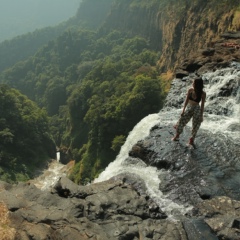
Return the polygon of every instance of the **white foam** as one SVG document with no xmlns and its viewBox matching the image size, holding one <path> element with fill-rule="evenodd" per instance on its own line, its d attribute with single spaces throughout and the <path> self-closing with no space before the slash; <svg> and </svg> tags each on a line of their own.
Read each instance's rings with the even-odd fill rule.
<svg viewBox="0 0 240 240">
<path fill-rule="evenodd" d="M 98 178 L 93 181 L 96 182 L 100 182 L 108 179 L 120 173 L 124 172 L 128 170 L 128 166 L 124 165 L 122 165 L 122 163 L 128 156 L 129 151 L 132 147 L 135 144 L 140 140 L 144 139 L 149 133 L 150 129 L 156 124 L 160 122 L 159 114 L 151 114 L 146 117 L 139 122 L 129 134 L 124 144 L 121 148 L 119 155 L 117 156 L 115 161 L 111 162 L 105 170 L 100 174 Z"/>
<path fill-rule="evenodd" d="M 62 176 L 66 176 L 66 175 L 65 171 L 67 170 L 67 166 L 60 163 L 56 161 L 53 161 L 49 166 L 47 170 L 44 171 L 42 175 L 41 175 L 37 178 L 33 180 L 33 183 L 34 185 L 42 190 L 46 190 L 51 188 L 52 186 L 56 184 L 56 183 Z"/>
<path fill-rule="evenodd" d="M 238 99 L 240 98 L 240 89 L 239 85 L 240 69 L 231 67 L 228 68 L 221 69 L 214 72 L 210 72 L 203 75 L 204 78 L 210 83 L 206 85 L 207 98 L 205 106 L 208 107 L 212 105 L 221 104 L 220 107 L 226 109 L 229 113 L 228 115 L 206 114 L 203 123 L 200 127 L 213 133 L 222 133 L 230 138 L 237 140 L 240 138 L 240 131 L 231 131 L 231 126 L 240 124 L 240 104 Z M 231 96 L 222 98 L 217 95 L 225 85 L 226 86 L 230 81 L 234 81 L 238 85 L 238 89 L 237 96 Z"/>
</svg>

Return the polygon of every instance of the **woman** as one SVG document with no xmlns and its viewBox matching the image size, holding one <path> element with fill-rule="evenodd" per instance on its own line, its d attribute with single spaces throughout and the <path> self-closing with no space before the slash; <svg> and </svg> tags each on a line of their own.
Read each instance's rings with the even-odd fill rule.
<svg viewBox="0 0 240 240">
<path fill-rule="evenodd" d="M 175 126 L 176 130 L 176 135 L 171 139 L 174 141 L 178 141 L 179 139 L 180 134 L 182 133 L 183 129 L 190 120 L 192 117 L 192 135 L 190 139 L 189 140 L 189 144 L 193 145 L 195 137 L 203 119 L 203 115 L 205 99 L 206 99 L 206 94 L 203 90 L 203 82 L 202 78 L 196 78 L 193 82 L 193 87 L 188 90 L 181 116 L 178 122 Z M 199 104 L 201 101 L 201 107 Z"/>
</svg>

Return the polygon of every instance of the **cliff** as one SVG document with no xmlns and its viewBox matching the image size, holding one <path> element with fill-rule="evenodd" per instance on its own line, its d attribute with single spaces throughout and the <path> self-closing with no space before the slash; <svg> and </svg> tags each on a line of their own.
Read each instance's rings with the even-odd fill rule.
<svg viewBox="0 0 240 240">
<path fill-rule="evenodd" d="M 88 0 L 82 2 L 75 16 L 64 23 L 54 28 L 45 28 L 13 39 L 0 44 L 1 54 L 3 60 L 0 61 L 0 70 L 7 68 L 19 61 L 23 60 L 32 55 L 40 48 L 49 41 L 56 38 L 68 28 L 85 27 L 85 28 L 98 29 L 99 35 L 103 35 L 113 30 L 120 30 L 134 36 L 139 35 L 146 37 L 153 49 L 159 52 L 160 56 L 158 65 L 162 71 L 173 69 L 187 57 L 196 52 L 196 50 L 204 48 L 218 40 L 221 34 L 227 31 L 235 31 L 240 29 L 240 14 L 238 1 L 229 0 L 220 2 L 216 0 L 212 1 L 204 1 L 200 0 L 192 1 L 179 1 L 173 0 L 170 2 L 163 0 L 156 1 L 152 0 L 147 2 L 141 1 L 123 1 L 105 0 L 100 2 L 95 0 Z"/>
<path fill-rule="evenodd" d="M 194 54 L 196 50 L 203 49 L 220 39 L 222 34 L 230 30 L 235 31 L 239 29 L 240 25 L 239 18 L 240 12 L 238 8 L 240 4 L 236 1 L 225 1 L 220 3 L 219 1 L 172 1 L 167 3 L 164 1 L 151 1 L 147 3 L 132 1 L 122 1 L 114 6 L 107 19 L 103 29 L 107 30 L 112 29 L 119 29 L 135 35 L 141 35 L 147 38 L 154 49 L 160 52 L 159 67 L 164 71 L 174 69 L 178 65 L 186 58 Z"/>
</svg>

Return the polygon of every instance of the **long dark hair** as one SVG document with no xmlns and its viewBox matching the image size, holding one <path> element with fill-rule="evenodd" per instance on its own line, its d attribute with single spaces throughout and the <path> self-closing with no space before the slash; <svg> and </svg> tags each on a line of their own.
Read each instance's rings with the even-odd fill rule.
<svg viewBox="0 0 240 240">
<path fill-rule="evenodd" d="M 193 84 L 194 88 L 194 91 L 198 100 L 198 97 L 200 100 L 202 95 L 203 89 L 203 81 L 201 77 L 197 78 L 195 78 L 194 81 L 194 86 Z"/>
</svg>

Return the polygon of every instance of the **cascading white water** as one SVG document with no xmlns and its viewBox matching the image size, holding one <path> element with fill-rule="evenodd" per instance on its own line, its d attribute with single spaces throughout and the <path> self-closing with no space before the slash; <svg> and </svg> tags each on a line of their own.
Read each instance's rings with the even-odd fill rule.
<svg viewBox="0 0 240 240">
<path fill-rule="evenodd" d="M 33 184 L 37 187 L 42 190 L 46 190 L 51 188 L 59 179 L 61 177 L 66 176 L 66 171 L 67 173 L 68 166 L 62 164 L 57 161 L 54 161 L 50 163 L 48 169 L 44 171 L 41 175 L 33 180 L 32 181 Z"/>
<path fill-rule="evenodd" d="M 60 160 L 60 152 L 57 152 L 56 155 L 56 159 L 58 163 Z"/>
<path fill-rule="evenodd" d="M 139 176 L 146 184 L 148 190 L 148 194 L 158 203 L 160 208 L 167 213 L 168 216 L 179 214 L 184 214 L 190 210 L 192 206 L 183 206 L 175 203 L 165 197 L 159 189 L 160 180 L 158 176 L 165 173 L 158 170 L 154 167 L 146 166 L 141 163 L 132 165 L 125 161 L 128 156 L 128 154 L 134 144 L 143 139 L 149 134 L 149 130 L 158 123 L 161 122 L 161 126 L 172 124 L 176 123 L 177 119 L 180 115 L 181 109 L 172 108 L 172 109 L 163 110 L 158 114 L 153 114 L 146 117 L 139 122 L 130 133 L 125 143 L 122 147 L 119 154 L 114 162 L 110 163 L 109 165 L 94 182 L 99 182 L 107 180 L 110 178 L 122 173 L 133 173 Z M 223 108 L 227 108 L 229 112 L 227 116 L 210 113 L 206 113 L 201 128 L 213 132 L 213 133 L 220 132 L 228 136 L 233 138 L 238 142 L 240 138 L 240 131 L 231 131 L 230 125 L 236 124 L 239 128 L 240 124 L 239 122 L 240 116 L 240 90 L 239 86 L 240 68 L 238 64 L 235 64 L 231 67 L 207 73 L 202 76 L 206 83 L 205 85 L 205 89 L 207 93 L 206 108 L 214 104 L 216 105 L 221 104 Z M 238 86 L 237 93 L 237 97 L 229 97 L 222 102 L 224 103 L 219 103 L 216 98 L 218 93 L 225 84 L 230 81 L 236 81 Z M 185 97 L 185 91 L 183 95 Z"/>
<path fill-rule="evenodd" d="M 122 147 L 119 154 L 114 162 L 110 163 L 108 167 L 100 175 L 94 182 L 99 182 L 107 180 L 110 178 L 122 173 L 130 173 L 139 176 L 139 178 L 143 179 L 145 183 L 148 190 L 148 194 L 154 199 L 161 209 L 165 211 L 169 217 L 179 215 L 183 215 L 191 209 L 191 206 L 186 206 L 180 205 L 164 197 L 163 193 L 159 189 L 159 184 L 160 182 L 159 175 L 164 173 L 155 167 L 147 166 L 140 162 L 137 164 L 129 164 L 125 161 L 128 156 L 129 151 L 136 142 L 148 136 L 150 129 L 161 121 L 161 124 L 166 123 L 171 119 L 172 121 L 172 112 L 166 112 L 161 114 L 153 114 L 149 115 L 140 121 L 134 128 L 130 133 L 125 143 Z"/>
<path fill-rule="evenodd" d="M 232 139 L 239 141 L 240 135 L 240 64 L 234 63 L 232 67 L 217 70 L 214 72 L 204 74 L 203 77 L 209 82 L 206 86 L 206 91 L 208 95 L 206 103 L 206 109 L 210 105 L 216 105 L 228 111 L 227 115 L 216 113 L 207 113 L 206 119 L 207 120 L 203 122 L 201 127 L 214 133 L 220 132 Z M 230 96 L 227 98 L 215 97 L 221 90 L 224 86 L 228 85 L 231 81 L 235 82 L 237 87 L 236 92 L 236 96 Z M 231 131 L 231 126 L 233 126 L 236 125 L 236 131 Z"/>
</svg>

